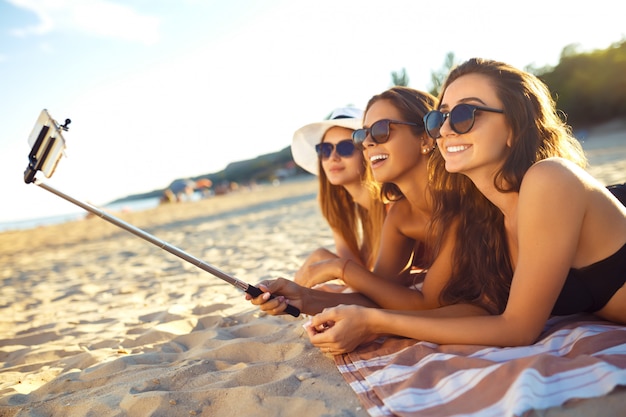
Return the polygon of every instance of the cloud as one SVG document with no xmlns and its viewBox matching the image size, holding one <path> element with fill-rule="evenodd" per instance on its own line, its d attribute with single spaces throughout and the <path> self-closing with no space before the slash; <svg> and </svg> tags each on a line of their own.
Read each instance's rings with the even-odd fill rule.
<svg viewBox="0 0 626 417">
<path fill-rule="evenodd" d="M 102 38 L 109 38 L 142 43 L 150 45 L 158 42 L 160 38 L 159 34 L 160 18 L 141 14 L 129 6 L 117 4 L 106 0 L 8 0 L 14 6 L 34 13 L 38 19 L 38 24 L 14 29 L 10 32 L 15 36 L 22 37 L 33 35 L 43 35 L 55 31 L 79 32 L 84 34 Z"/>
<path fill-rule="evenodd" d="M 51 32 L 54 28 L 53 20 L 47 12 L 48 7 L 43 7 L 45 3 L 35 0 L 7 0 L 16 7 L 24 9 L 35 13 L 39 21 L 38 24 L 20 28 L 14 29 L 10 31 L 13 36 L 20 37 L 25 37 L 31 35 L 43 35 Z"/>
</svg>

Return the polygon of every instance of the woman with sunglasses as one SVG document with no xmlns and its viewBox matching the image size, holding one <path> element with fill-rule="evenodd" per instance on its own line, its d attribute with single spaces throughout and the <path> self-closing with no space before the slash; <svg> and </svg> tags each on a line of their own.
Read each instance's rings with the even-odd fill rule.
<svg viewBox="0 0 626 417">
<path fill-rule="evenodd" d="M 309 281 L 308 271 L 313 264 L 324 260 L 337 259 L 350 260 L 367 268 L 372 268 L 380 239 L 381 230 L 385 215 L 385 206 L 379 196 L 379 191 L 375 183 L 365 183 L 367 166 L 361 152 L 356 149 L 351 137 L 354 130 L 362 126 L 362 111 L 352 107 L 335 109 L 327 120 L 305 125 L 294 133 L 291 149 L 294 160 L 300 167 L 313 174 L 318 176 L 319 188 L 318 198 L 322 214 L 331 228 L 335 244 L 336 254 L 324 248 L 317 249 L 308 257 L 295 276 L 295 281 L 303 284 Z M 333 286 L 328 284 L 319 288 L 327 290 L 344 290 L 345 286 Z"/>
<path fill-rule="evenodd" d="M 444 344 L 474 344 L 498 346 L 529 345 L 536 340 L 550 316 L 588 312 L 610 321 L 626 325 L 626 208 L 600 183 L 585 171 L 586 159 L 580 145 L 560 118 L 547 87 L 537 77 L 497 61 L 472 59 L 452 70 L 443 86 L 439 109 L 428 113 L 424 120 L 429 137 L 436 139 L 439 151 L 433 158 L 433 168 L 444 165 L 449 174 L 441 173 L 434 180 L 436 210 L 432 218 L 435 225 L 451 216 L 459 218 L 452 274 L 442 292 L 445 307 L 425 312 L 403 312 L 348 306 L 331 308 L 313 317 L 308 333 L 313 344 L 325 350 L 341 353 L 351 351 L 361 343 L 378 335 L 391 334 Z M 458 310 L 463 306 L 475 307 L 473 314 Z"/>
<path fill-rule="evenodd" d="M 364 118 L 364 128 L 353 132 L 353 140 L 361 148 L 372 169 L 374 179 L 382 184 L 382 192 L 385 198 L 392 201 L 384 223 L 378 256 L 372 271 L 354 262 L 342 259 L 333 259 L 316 263 L 309 268 L 310 284 L 326 281 L 330 278 L 341 277 L 354 292 L 350 299 L 343 298 L 347 294 L 323 296 L 308 285 L 300 286 L 286 279 L 280 279 L 261 282 L 260 286 L 266 293 L 251 301 L 269 314 L 281 314 L 290 302 L 304 313 L 315 314 L 328 307 L 344 304 L 367 305 L 404 310 L 417 310 L 441 307 L 440 293 L 450 274 L 450 263 L 444 256 L 451 254 L 453 243 L 450 239 L 443 244 L 440 256 L 429 265 L 426 273 L 418 277 L 423 280 L 413 288 L 408 288 L 405 279 L 414 280 L 417 274 L 407 274 L 417 248 L 428 240 L 432 207 L 429 188 L 428 165 L 435 148 L 435 141 L 426 135 L 422 119 L 435 105 L 436 99 L 429 94 L 405 87 L 394 87 L 371 98 L 367 106 Z M 269 300 L 269 292 L 276 294 L 275 298 Z M 358 299 L 359 294 L 367 299 Z"/>
</svg>

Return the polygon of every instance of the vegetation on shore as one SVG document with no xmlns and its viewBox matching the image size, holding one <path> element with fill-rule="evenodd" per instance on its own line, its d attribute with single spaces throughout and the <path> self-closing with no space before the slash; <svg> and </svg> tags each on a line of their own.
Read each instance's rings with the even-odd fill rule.
<svg viewBox="0 0 626 417">
<path fill-rule="evenodd" d="M 570 125 L 576 129 L 585 129 L 615 119 L 626 119 L 626 51 L 626 40 L 622 40 L 605 49 L 588 52 L 579 52 L 579 45 L 573 44 L 563 48 L 559 62 L 556 66 L 536 68 L 529 66 L 524 69 L 535 74 L 545 82 L 553 93 L 558 107 L 563 113 Z M 295 165 L 289 146 L 279 151 L 259 156 L 253 159 L 230 163 L 225 169 L 218 172 L 200 175 L 190 180 L 209 179 L 214 185 L 235 183 L 246 184 L 252 182 L 262 183 L 276 180 L 279 169 L 287 170 L 292 174 L 310 175 Z M 446 57 L 441 69 L 431 72 L 431 87 L 429 91 L 436 95 L 448 71 L 457 63 L 451 51 Z M 161 196 L 165 190 L 159 189 L 144 193 L 132 195 L 116 200 L 115 202 L 134 200 Z M 393 85 L 409 85 L 409 81 L 405 68 L 398 72 L 392 71 L 391 76 Z"/>
</svg>

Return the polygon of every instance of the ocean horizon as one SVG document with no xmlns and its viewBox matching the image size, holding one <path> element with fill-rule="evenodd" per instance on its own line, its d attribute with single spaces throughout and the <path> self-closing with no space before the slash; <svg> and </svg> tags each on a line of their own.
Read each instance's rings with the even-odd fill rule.
<svg viewBox="0 0 626 417">
<path fill-rule="evenodd" d="M 39 227 L 65 223 L 82 219 L 89 213 L 76 205 L 76 209 L 66 213 L 49 216 L 8 221 L 0 221 L 0 233 L 11 231 L 27 230 Z M 123 212 L 137 212 L 157 207 L 160 203 L 160 197 L 148 197 L 139 199 L 125 200 L 109 203 L 105 205 L 96 207 L 113 215 Z M 272 186 L 287 182 L 293 182 L 309 180 L 312 176 L 306 175 L 284 179 L 283 181 L 271 183 Z M 194 193 L 186 197 L 184 201 L 192 202 L 200 200 L 207 197 L 199 191 L 195 191 Z"/>
<path fill-rule="evenodd" d="M 0 221 L 0 233 L 9 231 L 33 229 L 39 227 L 60 224 L 85 218 L 88 212 L 77 206 L 75 211 L 57 215 L 40 217 L 28 219 L 23 219 L 12 221 Z M 98 208 L 114 214 L 119 212 L 126 211 L 136 212 L 145 210 L 159 206 L 159 197 L 151 197 L 147 198 L 134 200 L 128 200 L 109 204 L 102 206 L 95 206 Z"/>
</svg>

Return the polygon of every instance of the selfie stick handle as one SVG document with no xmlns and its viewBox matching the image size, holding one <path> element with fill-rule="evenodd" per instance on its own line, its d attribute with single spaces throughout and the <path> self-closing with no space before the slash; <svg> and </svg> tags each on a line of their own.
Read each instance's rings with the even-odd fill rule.
<svg viewBox="0 0 626 417">
<path fill-rule="evenodd" d="M 42 182 L 35 180 L 35 184 L 44 189 L 90 212 L 115 225 L 120 227 L 186 261 L 244 291 L 253 297 L 257 297 L 263 293 L 259 288 L 242 281 L 197 258 L 174 246 L 116 217 L 111 215 L 96 207 L 76 199 Z M 292 305 L 288 305 L 285 312 L 295 317 L 300 316 L 300 310 L 296 307 Z M 270 298 L 275 298 L 272 294 Z"/>
</svg>

